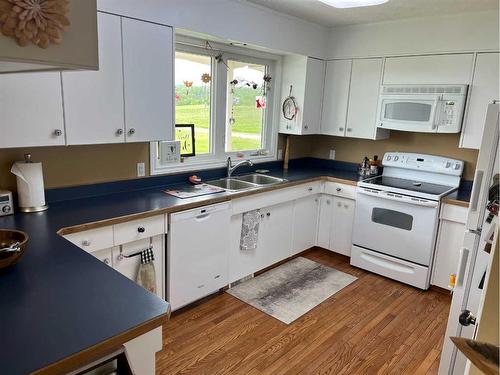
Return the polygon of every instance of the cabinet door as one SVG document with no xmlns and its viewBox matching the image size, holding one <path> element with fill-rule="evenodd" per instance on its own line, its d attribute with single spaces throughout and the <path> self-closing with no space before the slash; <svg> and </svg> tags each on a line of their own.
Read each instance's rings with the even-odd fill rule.
<svg viewBox="0 0 500 375">
<path fill-rule="evenodd" d="M 282 260 L 285 259 L 291 255 L 292 225 L 292 220 L 290 220 L 293 214 L 293 202 L 287 202 L 285 203 L 261 209 L 261 214 L 265 216 L 262 218 L 259 236 L 258 245 L 259 254 L 258 255 L 258 261 L 259 269 L 262 269 Z"/>
<path fill-rule="evenodd" d="M 500 100 L 498 81 L 499 83 L 499 53 L 480 53 L 477 56 L 473 79 L 469 93 L 470 93 L 468 109 L 462 130 L 461 147 L 478 149 L 480 148 L 486 114 L 487 105 L 494 100 Z"/>
<path fill-rule="evenodd" d="M 34 73 L 4 74 L 0 75 L 0 133 L 0 148 L 13 147 L 47 146 L 60 145 L 65 145 L 63 111 L 62 102 L 61 77 L 59 72 L 48 72 L 44 73 Z"/>
<path fill-rule="evenodd" d="M 112 250 L 113 249 L 109 248 L 108 249 L 104 249 L 96 251 L 91 253 L 94 257 L 98 259 L 107 265 L 111 267 L 113 267 L 112 256 Z"/>
<path fill-rule="evenodd" d="M 321 128 L 321 134 L 343 136 L 345 132 L 350 81 L 352 60 L 327 61 L 322 113 Z"/>
<path fill-rule="evenodd" d="M 383 84 L 435 84 L 439 85 L 444 84 L 469 84 L 473 61 L 473 54 L 451 54 L 449 55 L 440 55 L 418 56 L 401 57 L 387 58 L 385 64 Z"/>
<path fill-rule="evenodd" d="M 147 249 L 150 245 L 150 240 L 149 238 L 113 247 L 113 267 L 119 272 L 130 279 L 136 282 L 140 261 L 140 255 L 129 257 L 128 256 L 135 254 L 142 250 Z M 163 268 L 164 262 L 164 247 L 163 236 L 154 236 L 152 239 L 152 245 L 154 256 L 154 262 L 156 281 L 157 295 L 163 299 L 163 276 L 164 272 Z"/>
<path fill-rule="evenodd" d="M 348 137 L 372 139 L 383 138 L 388 138 L 389 132 L 384 129 L 380 129 L 383 133 L 378 134 L 376 124 L 377 109 L 383 63 L 383 59 L 379 58 L 375 59 L 357 59 L 353 60 L 350 88 L 346 135 Z"/>
<path fill-rule="evenodd" d="M 431 284 L 446 289 L 448 289 L 450 275 L 456 273 L 456 270 L 459 258 L 461 248 L 463 244 L 463 239 L 465 231 L 465 225 L 466 224 L 447 220 L 440 220 L 434 265 Z"/>
<path fill-rule="evenodd" d="M 330 237 L 332 229 L 333 215 L 334 206 L 333 201 L 333 197 L 329 195 L 322 195 L 320 199 L 319 217 L 318 222 L 317 241 L 317 245 L 325 249 L 330 249 Z"/>
<path fill-rule="evenodd" d="M 85 71 L 63 72 L 62 75 L 67 143 L 71 145 L 76 144 L 118 143 L 125 141 L 124 128 L 123 75 L 122 66 L 121 31 L 121 22 L 120 17 L 103 13 L 98 13 L 99 49 L 99 71 Z"/>
<path fill-rule="evenodd" d="M 238 214 L 231 217 L 230 226 L 230 247 L 228 261 L 228 270 L 229 278 L 228 282 L 230 283 L 234 282 L 259 270 L 260 261 L 259 261 L 261 250 L 258 243 L 257 249 L 249 250 L 240 250 L 240 242 L 242 226 L 242 218 L 243 214 Z M 259 235 L 261 235 L 262 225 L 259 225 Z"/>
<path fill-rule="evenodd" d="M 331 236 L 330 241 L 330 249 L 338 253 L 348 256 L 350 256 L 352 244 L 352 236 L 355 207 L 355 201 L 353 200 L 334 196 L 333 201 L 334 206 L 333 211 L 333 219 Z"/>
<path fill-rule="evenodd" d="M 321 115 L 323 98 L 323 94 L 325 75 L 325 69 L 326 65 L 325 61 L 312 58 L 308 58 L 307 63 L 306 85 L 304 101 L 304 107 L 302 121 L 302 134 L 320 134 Z"/>
<path fill-rule="evenodd" d="M 293 207 L 293 222 L 291 255 L 301 252 L 315 246 L 316 239 L 319 203 L 319 197 L 317 195 L 295 200 Z"/>
<path fill-rule="evenodd" d="M 173 134 L 173 94 L 174 90 L 173 79 L 173 31 L 170 27 L 149 23 L 123 17 L 122 24 L 125 110 L 126 142 L 139 142 L 171 139 Z"/>
</svg>

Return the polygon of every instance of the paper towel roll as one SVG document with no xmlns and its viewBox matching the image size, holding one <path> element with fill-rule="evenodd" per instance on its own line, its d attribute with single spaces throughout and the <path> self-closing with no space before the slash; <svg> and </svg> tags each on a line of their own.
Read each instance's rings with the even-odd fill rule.
<svg viewBox="0 0 500 375">
<path fill-rule="evenodd" d="M 43 178 L 42 163 L 15 162 L 11 169 L 12 173 L 17 176 L 17 188 L 20 210 L 23 211 L 40 211 L 46 209 L 44 186 Z"/>
</svg>

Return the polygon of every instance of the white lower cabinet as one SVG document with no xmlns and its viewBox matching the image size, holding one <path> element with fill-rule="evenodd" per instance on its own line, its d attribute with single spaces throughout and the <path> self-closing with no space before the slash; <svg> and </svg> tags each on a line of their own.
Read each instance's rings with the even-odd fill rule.
<svg viewBox="0 0 500 375">
<path fill-rule="evenodd" d="M 441 208 L 439 226 L 437 238 L 431 284 L 442 288 L 449 289 L 449 283 L 450 275 L 456 273 L 459 256 L 465 231 L 465 226 L 467 214 L 467 208 L 453 205 L 444 204 Z"/>
<path fill-rule="evenodd" d="M 229 246 L 230 210 L 230 203 L 222 203 L 171 214 L 169 219 L 170 227 L 168 236 L 167 255 L 167 299 L 170 303 L 173 311 L 216 291 L 228 284 L 227 275 L 228 266 L 227 262 Z"/>
<path fill-rule="evenodd" d="M 240 250 L 240 240 L 241 234 L 243 213 L 238 214 L 231 216 L 231 236 L 229 256 L 229 283 L 233 282 L 282 260 L 290 256 L 292 229 L 293 202 L 288 202 L 261 208 L 255 207 L 259 210 L 261 220 L 259 226 L 258 240 L 256 248 L 252 250 Z"/>
<path fill-rule="evenodd" d="M 332 196 L 324 194 L 321 198 L 318 229 L 317 234 L 317 245 L 343 255 L 350 256 L 352 244 L 352 236 L 355 207 L 355 201 L 344 197 Z"/>
<path fill-rule="evenodd" d="M 107 248 L 109 249 L 104 249 L 93 252 L 92 255 L 107 265 L 113 267 L 112 258 L 112 253 L 113 249 L 111 248 Z"/>
<path fill-rule="evenodd" d="M 293 220 L 292 243 L 291 251 L 293 255 L 315 246 L 318 221 L 319 201 L 319 195 L 316 195 L 296 200 L 293 206 Z"/>
<path fill-rule="evenodd" d="M 164 283 L 163 276 L 164 252 L 164 235 L 158 235 L 150 238 L 132 242 L 113 247 L 112 252 L 112 267 L 116 270 L 130 279 L 136 281 L 141 260 L 140 252 L 151 246 L 153 251 L 154 257 L 153 263 L 155 270 L 157 295 L 163 298 Z"/>
</svg>

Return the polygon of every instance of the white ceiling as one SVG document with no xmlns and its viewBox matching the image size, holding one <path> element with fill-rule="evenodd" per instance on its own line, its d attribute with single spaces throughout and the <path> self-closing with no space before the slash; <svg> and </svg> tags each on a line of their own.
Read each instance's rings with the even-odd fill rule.
<svg viewBox="0 0 500 375">
<path fill-rule="evenodd" d="M 342 9 L 331 7 L 317 0 L 247 0 L 245 1 L 259 5 L 318 24 L 329 27 L 353 24 L 370 23 L 402 19 L 462 13 L 479 11 L 494 10 L 498 12 L 499 0 L 389 0 L 389 2 L 381 5 L 357 8 L 352 8 Z"/>
</svg>

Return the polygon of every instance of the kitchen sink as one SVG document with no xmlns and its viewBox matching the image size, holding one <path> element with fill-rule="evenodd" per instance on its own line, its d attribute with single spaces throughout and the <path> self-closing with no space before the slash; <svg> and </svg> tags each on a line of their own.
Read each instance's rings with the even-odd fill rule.
<svg viewBox="0 0 500 375">
<path fill-rule="evenodd" d="M 209 186 L 210 185 L 222 188 L 228 191 L 237 191 L 246 190 L 258 187 L 257 185 L 234 178 L 221 178 L 223 179 L 214 180 L 206 182 Z"/>
<path fill-rule="evenodd" d="M 234 177 L 234 179 L 247 182 L 261 186 L 280 183 L 286 180 L 279 178 L 262 174 L 253 173 L 255 174 L 251 174 L 240 176 Z"/>
</svg>

